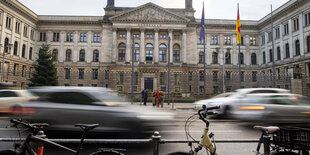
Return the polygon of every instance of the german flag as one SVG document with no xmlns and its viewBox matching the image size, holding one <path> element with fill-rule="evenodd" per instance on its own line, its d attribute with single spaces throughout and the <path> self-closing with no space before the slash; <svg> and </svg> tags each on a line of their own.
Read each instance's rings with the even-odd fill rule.
<svg viewBox="0 0 310 155">
<path fill-rule="evenodd" d="M 237 44 L 241 44 L 241 25 L 239 11 L 239 4 L 238 2 L 238 6 L 237 19 L 236 25 L 237 37 Z"/>
</svg>

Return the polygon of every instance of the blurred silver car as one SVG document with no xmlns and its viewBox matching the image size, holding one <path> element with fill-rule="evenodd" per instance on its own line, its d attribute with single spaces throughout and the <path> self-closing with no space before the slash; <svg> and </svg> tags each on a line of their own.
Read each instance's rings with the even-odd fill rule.
<svg viewBox="0 0 310 155">
<path fill-rule="evenodd" d="M 220 94 L 221 95 L 214 97 L 216 98 L 210 98 L 212 99 L 198 101 L 193 104 L 197 105 L 195 106 L 205 104 L 207 107 L 220 105 L 221 106 L 220 109 L 213 110 L 213 112 L 217 112 L 219 114 L 213 116 L 219 117 L 223 117 L 230 118 L 231 116 L 230 112 L 235 103 L 237 103 L 241 100 L 246 97 L 247 94 L 263 94 L 282 93 L 289 93 L 289 90 L 276 88 L 245 88 L 243 89 L 237 89 L 236 91 L 228 93 Z"/>
<path fill-rule="evenodd" d="M 310 102 L 309 98 L 298 95 L 286 93 L 281 94 L 249 94 L 233 106 L 232 111 L 233 116 L 238 119 L 244 121 L 256 122 L 276 124 L 279 123 L 310 123 Z"/>
<path fill-rule="evenodd" d="M 85 87 L 38 87 L 29 90 L 41 97 L 37 101 L 26 104 L 23 106 L 28 109 L 32 108 L 35 113 L 25 114 L 24 119 L 28 120 L 31 122 L 42 122 L 50 124 L 46 129 L 48 131 L 80 131 L 79 128 L 74 127 L 74 124 L 79 123 L 97 123 L 101 125 L 92 132 L 109 133 L 149 133 L 154 132 L 154 126 L 158 126 L 158 122 L 168 121 L 173 119 L 173 114 L 156 111 L 140 106 L 133 106 L 124 99 L 116 94 L 115 92 L 110 89 L 105 88 Z"/>
</svg>

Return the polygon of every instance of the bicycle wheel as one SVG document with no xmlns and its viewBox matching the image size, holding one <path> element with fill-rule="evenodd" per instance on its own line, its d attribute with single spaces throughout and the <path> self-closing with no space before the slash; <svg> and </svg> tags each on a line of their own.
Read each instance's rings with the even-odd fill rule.
<svg viewBox="0 0 310 155">
<path fill-rule="evenodd" d="M 108 151 L 101 150 L 94 152 L 89 155 L 125 155 L 117 151 L 110 150 Z"/>
<path fill-rule="evenodd" d="M 191 155 L 187 152 L 173 152 L 168 154 L 166 155 Z"/>
</svg>

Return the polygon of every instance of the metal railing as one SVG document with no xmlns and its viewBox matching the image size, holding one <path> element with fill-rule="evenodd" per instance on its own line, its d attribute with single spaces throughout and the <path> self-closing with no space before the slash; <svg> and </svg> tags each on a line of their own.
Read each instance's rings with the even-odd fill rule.
<svg viewBox="0 0 310 155">
<path fill-rule="evenodd" d="M 162 139 L 158 131 L 155 131 L 151 138 L 147 139 L 86 139 L 85 138 L 84 143 L 99 144 L 152 144 L 153 146 L 153 155 L 159 155 L 159 148 L 160 144 L 175 143 L 189 143 L 187 142 L 195 143 L 199 144 L 199 141 L 190 140 L 178 139 Z M 218 139 L 220 140 L 215 140 L 216 143 L 257 143 L 260 141 L 257 139 L 229 139 L 231 140 L 225 139 Z M 80 143 L 81 139 L 48 139 L 51 141 L 58 143 Z M 0 138 L 0 142 L 8 142 L 25 141 L 25 138 Z"/>
</svg>

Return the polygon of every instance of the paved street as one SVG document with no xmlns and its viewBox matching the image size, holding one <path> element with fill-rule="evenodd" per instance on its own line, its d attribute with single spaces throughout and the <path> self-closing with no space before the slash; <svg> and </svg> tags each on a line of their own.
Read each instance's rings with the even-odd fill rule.
<svg viewBox="0 0 310 155">
<path fill-rule="evenodd" d="M 240 122 L 232 120 L 210 119 L 210 131 L 215 134 L 215 139 L 258 139 L 260 133 L 253 130 L 250 124 Z M 176 121 L 172 123 L 166 123 L 160 124 L 158 125 L 165 128 L 159 132 L 163 139 L 186 139 L 184 128 L 185 121 L 188 117 L 196 112 L 196 111 L 191 108 L 193 106 L 190 104 L 177 104 L 176 102 L 174 109 L 167 105 L 166 104 L 164 108 L 160 108 L 160 110 L 174 112 L 176 115 Z M 256 145 L 255 143 L 231 144 L 233 143 L 217 143 L 216 146 L 219 154 L 228 155 L 234 154 L 237 155 L 246 155 L 250 154 L 255 149 Z M 122 148 L 127 147 L 127 154 L 137 155 L 138 154 L 144 155 L 147 154 L 152 154 L 150 145 L 110 145 L 107 147 Z M 189 147 L 185 144 L 164 144 L 160 146 L 160 154 L 165 154 L 169 152 L 178 151 L 188 151 Z M 0 133 L 1 137 L 18 137 L 18 132 L 13 128 L 4 128 L 10 124 L 2 118 L 0 125 Z M 196 122 L 192 123 L 190 128 L 190 132 L 193 138 L 198 140 L 201 136 L 205 124 L 198 120 Z M 87 154 L 87 153 L 92 151 L 99 147 L 103 147 L 103 144 L 87 144 L 84 148 L 83 154 Z M 12 144 L 7 142 L 0 142 L 0 148 L 4 149 L 8 147 L 12 147 Z M 56 151 L 52 149 L 53 151 L 46 150 L 46 154 L 68 154 Z M 68 145 L 71 147 L 75 148 L 75 145 Z"/>
</svg>

